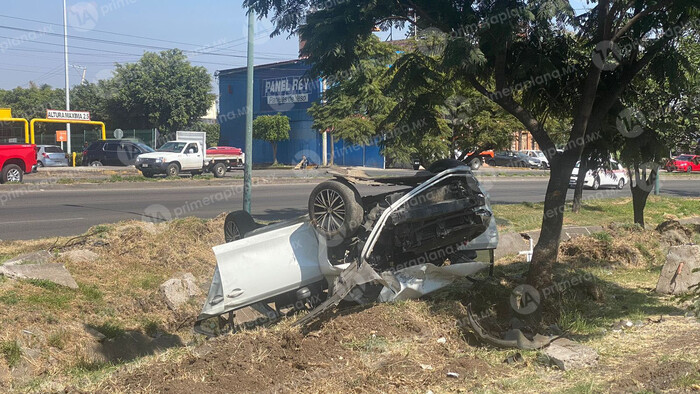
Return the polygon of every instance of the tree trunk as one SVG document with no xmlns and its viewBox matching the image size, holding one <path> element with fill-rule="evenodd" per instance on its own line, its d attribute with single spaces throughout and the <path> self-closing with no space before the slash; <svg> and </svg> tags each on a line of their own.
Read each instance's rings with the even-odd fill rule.
<svg viewBox="0 0 700 394">
<path fill-rule="evenodd" d="M 632 170 L 628 168 L 628 174 L 630 178 L 630 188 L 632 193 L 633 201 L 634 223 L 639 225 L 643 228 L 645 227 L 644 212 L 647 200 L 658 175 L 659 167 L 651 168 L 648 179 L 646 176 L 646 170 L 641 170 L 638 165 L 635 165 L 634 172 L 634 182 L 632 182 Z"/>
<path fill-rule="evenodd" d="M 645 227 L 644 218 L 644 212 L 647 200 L 650 193 L 649 191 L 642 188 L 636 185 L 631 188 L 633 199 L 634 223 L 639 225 L 643 228 Z"/>
<path fill-rule="evenodd" d="M 277 165 L 278 164 L 277 157 L 277 143 L 272 142 L 273 158 L 273 165 Z"/>
<path fill-rule="evenodd" d="M 577 151 L 566 151 L 557 158 L 551 162 L 551 168 L 550 177 L 545 197 L 544 208 L 540 237 L 535 247 L 528 277 L 528 283 L 539 290 L 550 286 L 552 281 L 552 267 L 557 260 L 563 222 L 569 178 L 577 160 Z"/>
<path fill-rule="evenodd" d="M 588 167 L 585 160 L 581 160 L 581 164 L 580 165 L 576 183 L 575 188 L 573 200 L 572 212 L 579 213 L 581 208 L 582 202 L 583 187 L 586 173 L 588 172 Z"/>
<path fill-rule="evenodd" d="M 332 166 L 334 165 L 334 145 L 335 145 L 333 133 L 329 133 L 330 139 L 330 161 L 329 165 Z"/>
</svg>

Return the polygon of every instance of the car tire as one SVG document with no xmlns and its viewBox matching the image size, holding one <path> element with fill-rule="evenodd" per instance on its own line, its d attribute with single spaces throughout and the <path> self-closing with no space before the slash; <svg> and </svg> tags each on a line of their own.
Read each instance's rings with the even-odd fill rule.
<svg viewBox="0 0 700 394">
<path fill-rule="evenodd" d="M 262 226 L 256 223 L 250 214 L 245 211 L 235 211 L 228 214 L 225 219 L 224 228 L 224 237 L 227 244 L 236 240 L 244 238 L 246 234 Z"/>
<path fill-rule="evenodd" d="M 154 172 L 150 171 L 142 171 L 143 176 L 147 178 L 153 178 L 155 174 Z"/>
<path fill-rule="evenodd" d="M 666 170 L 668 173 L 672 173 L 673 171 L 674 170 L 670 167 L 667 167 Z"/>
<path fill-rule="evenodd" d="M 481 158 L 479 157 L 475 157 L 477 158 L 472 158 L 469 162 L 469 166 L 470 166 L 472 170 L 477 170 L 481 167 L 483 163 Z"/>
<path fill-rule="evenodd" d="M 223 163 L 216 163 L 212 168 L 212 172 L 216 178 L 221 178 L 225 177 L 227 170 L 226 165 Z"/>
<path fill-rule="evenodd" d="M 361 198 L 357 190 L 346 184 L 335 180 L 324 182 L 316 186 L 310 195 L 308 203 L 308 210 L 311 223 L 316 230 L 327 239 L 340 242 L 353 236 L 361 226 L 364 216 L 364 211 Z"/>
<path fill-rule="evenodd" d="M 600 181 L 598 177 L 595 177 L 592 186 L 593 191 L 594 190 L 598 190 L 600 187 Z"/>
<path fill-rule="evenodd" d="M 0 179 L 0 183 L 16 182 L 21 183 L 23 179 L 23 173 L 22 169 L 18 165 L 14 164 L 9 164 L 4 166 L 1 173 Z"/>
<path fill-rule="evenodd" d="M 180 169 L 179 165 L 175 163 L 172 163 L 167 166 L 166 171 L 166 176 L 171 177 L 175 177 L 179 175 Z"/>
<path fill-rule="evenodd" d="M 618 181 L 617 188 L 619 190 L 623 189 L 625 185 L 625 180 L 623 179 L 621 179 Z"/>
<path fill-rule="evenodd" d="M 686 173 L 691 173 L 692 171 L 692 169 L 690 165 L 686 168 Z"/>
<path fill-rule="evenodd" d="M 38 161 L 37 164 L 38 167 L 41 168 L 45 167 L 44 163 L 42 161 Z"/>
<path fill-rule="evenodd" d="M 428 167 L 428 171 L 432 173 L 439 173 L 451 168 L 467 166 L 465 163 L 455 159 L 442 159 L 433 163 Z"/>
<path fill-rule="evenodd" d="M 492 159 L 488 160 L 487 159 L 486 164 L 488 164 L 490 166 L 496 166 L 496 161 Z"/>
<path fill-rule="evenodd" d="M 96 160 L 89 163 L 89 166 L 94 167 L 99 167 L 103 166 L 103 163 L 101 161 L 97 160 Z"/>
</svg>

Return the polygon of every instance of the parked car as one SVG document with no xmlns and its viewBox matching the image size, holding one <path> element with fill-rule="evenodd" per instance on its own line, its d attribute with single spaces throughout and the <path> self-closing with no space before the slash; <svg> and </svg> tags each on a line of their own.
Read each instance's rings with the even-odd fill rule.
<svg viewBox="0 0 700 394">
<path fill-rule="evenodd" d="M 156 151 L 139 156 L 136 160 L 135 165 L 145 177 L 152 177 L 156 174 L 165 174 L 169 176 L 176 176 L 183 172 L 187 172 L 194 175 L 206 172 L 212 172 L 216 178 L 224 177 L 229 168 L 242 165 L 245 157 L 243 153 L 233 154 L 224 154 L 208 155 L 206 148 L 206 133 L 194 131 L 177 131 L 175 141 L 167 142 Z"/>
<path fill-rule="evenodd" d="M 482 165 L 486 161 L 494 157 L 494 150 L 485 150 L 477 154 L 475 150 L 467 154 L 465 158 L 462 161 L 469 166 L 474 170 L 478 170 Z M 462 156 L 463 152 L 459 150 L 454 151 L 456 159 Z"/>
<path fill-rule="evenodd" d="M 521 152 L 511 151 L 501 151 L 495 152 L 494 156 L 486 161 L 490 166 L 524 167 L 535 168 L 543 168 L 542 161 Z"/>
<path fill-rule="evenodd" d="M 617 161 L 611 160 L 608 164 L 600 168 L 587 171 L 584 180 L 584 187 L 596 190 L 602 187 L 608 187 L 612 186 L 621 189 L 630 181 L 626 170 Z M 580 163 L 579 161 L 575 166 L 570 177 L 569 187 L 575 187 L 579 173 Z"/>
<path fill-rule="evenodd" d="M 225 220 L 224 229 L 226 244 L 214 247 L 217 265 L 206 301 L 195 325 L 195 331 L 207 335 L 215 335 L 237 329 L 234 318 L 237 311 L 249 306 L 273 320 L 290 310 L 313 310 L 296 322 L 303 324 L 344 299 L 360 302 L 391 301 L 418 297 L 445 286 L 457 279 L 472 275 L 490 266 L 487 262 L 476 261 L 477 250 L 494 250 L 498 242 L 498 233 L 487 195 L 467 166 L 453 158 L 434 163 L 428 171 L 420 171 L 414 176 L 390 178 L 375 178 L 359 175 L 357 170 L 351 173 L 330 172 L 335 178 L 320 184 L 311 192 L 308 202 L 308 216 L 266 226 L 258 223 L 244 211 L 231 212 Z M 384 193 L 362 196 L 354 184 L 368 184 L 394 186 L 401 188 Z"/>
<path fill-rule="evenodd" d="M 24 174 L 35 172 L 37 167 L 36 156 L 36 146 L 31 144 L 6 144 L 0 145 L 0 184 L 11 182 L 22 182 Z"/>
<path fill-rule="evenodd" d="M 527 155 L 532 158 L 535 158 L 540 160 L 543 168 L 549 168 L 550 166 L 547 158 L 544 153 L 540 150 L 525 150 L 521 152 Z"/>
<path fill-rule="evenodd" d="M 665 166 L 666 171 L 671 172 L 675 171 L 682 172 L 687 172 L 700 171 L 700 155 L 682 154 L 673 159 L 668 161 Z"/>
<path fill-rule="evenodd" d="M 37 145 L 37 163 L 38 167 L 49 167 L 68 166 L 69 162 L 66 156 L 66 154 L 61 147 L 53 145 Z"/>
<path fill-rule="evenodd" d="M 133 165 L 140 154 L 149 153 L 154 151 L 152 148 L 139 141 L 120 139 L 110 139 L 106 140 L 101 140 L 91 143 L 82 153 L 84 165 L 93 166 L 126 166 Z"/>
</svg>

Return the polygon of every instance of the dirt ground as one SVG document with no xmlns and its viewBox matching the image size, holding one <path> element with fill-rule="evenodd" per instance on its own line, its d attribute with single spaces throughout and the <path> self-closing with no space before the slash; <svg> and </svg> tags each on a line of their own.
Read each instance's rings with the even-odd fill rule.
<svg viewBox="0 0 700 394">
<path fill-rule="evenodd" d="M 464 327 L 466 305 L 471 303 L 490 328 L 503 327 L 509 321 L 508 295 L 524 278 L 526 266 L 513 257 L 498 261 L 495 278 L 471 288 L 466 280 L 418 301 L 339 308 L 303 331 L 293 325 L 294 317 L 278 324 L 208 340 L 192 333 L 192 324 L 205 295 L 193 298 L 181 311 L 169 311 L 157 287 L 173 275 L 190 271 L 205 294 L 214 269 L 212 246 L 223 242 L 221 217 L 214 220 L 185 219 L 158 225 L 133 222 L 94 228 L 83 238 L 0 243 L 0 262 L 21 253 L 50 248 L 55 254 L 72 250 L 89 250 L 97 254 L 95 262 L 77 261 L 58 255 L 81 287 L 77 290 L 56 288 L 35 282 L 0 280 L 0 382 L 0 390 L 12 392 L 170 392 L 174 393 L 285 392 L 678 392 L 700 391 L 700 325 L 697 319 L 685 317 L 686 309 L 671 298 L 652 293 L 667 247 L 683 237 L 698 237 L 678 229 L 671 236 L 628 226 L 608 226 L 604 233 L 563 243 L 558 278 L 592 277 L 588 286 L 560 289 L 561 315 L 550 318 L 569 337 L 596 350 L 599 364 L 591 368 L 563 372 L 552 367 L 541 352 L 494 348 L 480 343 Z M 510 364 L 503 361 L 519 352 L 523 361 Z M 618 321 L 634 321 L 633 327 L 619 328 Z M 12 344 L 16 344 L 18 358 L 12 359 Z"/>
</svg>

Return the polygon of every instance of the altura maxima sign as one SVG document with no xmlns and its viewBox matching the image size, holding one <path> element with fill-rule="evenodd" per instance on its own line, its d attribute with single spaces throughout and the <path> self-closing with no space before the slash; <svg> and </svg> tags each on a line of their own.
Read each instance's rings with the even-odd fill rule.
<svg viewBox="0 0 700 394">
<path fill-rule="evenodd" d="M 76 111 L 56 110 L 48 109 L 47 112 L 46 119 L 61 120 L 68 120 L 91 121 L 90 112 L 84 111 Z"/>
</svg>

